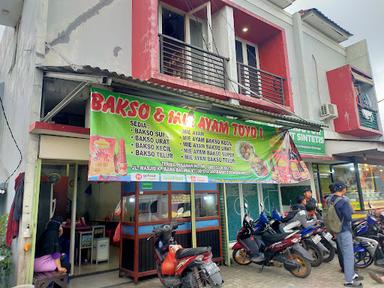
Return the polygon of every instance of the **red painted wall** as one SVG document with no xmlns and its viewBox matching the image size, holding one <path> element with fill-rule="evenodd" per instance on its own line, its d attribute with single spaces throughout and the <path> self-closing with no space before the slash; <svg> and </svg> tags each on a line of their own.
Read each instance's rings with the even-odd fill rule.
<svg viewBox="0 0 384 288">
<path fill-rule="evenodd" d="M 159 69 L 158 46 L 158 0 L 132 0 L 132 76 L 144 80 L 148 80 L 154 72 Z"/>
<path fill-rule="evenodd" d="M 293 112 L 293 102 L 291 90 L 289 67 L 287 52 L 286 41 L 284 31 L 280 31 L 270 38 L 258 44 L 260 67 L 260 69 L 277 75 L 285 78 L 284 85 L 285 105 L 290 107 Z"/>
<path fill-rule="evenodd" d="M 279 111 L 285 113 L 280 108 L 265 101 L 242 95 L 229 92 L 212 86 L 174 77 L 171 78 L 159 72 L 159 52 L 158 29 L 158 0 L 132 0 L 132 77 L 144 80 L 148 80 L 172 87 L 184 89 L 221 99 L 227 99 L 232 98 L 240 100 L 242 105 L 247 105 L 271 111 Z M 258 35 L 262 38 L 258 38 L 259 51 L 261 60 L 261 69 L 265 70 L 283 77 L 287 79 L 284 84 L 285 103 L 293 112 L 293 104 L 290 85 L 290 80 L 286 44 L 284 30 L 262 19 L 235 5 L 231 2 L 216 0 L 213 8 L 219 9 L 224 3 L 233 7 L 235 12 L 235 21 L 239 22 L 245 16 L 252 20 L 253 25 L 255 21 L 264 28 L 262 33 L 250 33 L 250 35 Z M 169 2 L 178 3 L 179 0 L 167 1 Z M 202 0 L 195 0 L 196 4 Z M 221 5 L 217 5 L 220 1 Z"/>
<path fill-rule="evenodd" d="M 351 66 L 349 64 L 327 72 L 327 78 L 329 91 L 332 103 L 337 105 L 339 117 L 334 120 L 335 131 L 340 133 L 352 135 L 360 137 L 365 137 L 381 135 L 381 132 L 360 126 L 358 107 L 358 98 L 355 92 L 353 82 Z"/>
<path fill-rule="evenodd" d="M 329 90 L 330 95 L 332 103 L 337 105 L 339 117 L 333 121 L 334 123 L 336 132 L 344 133 L 355 129 L 359 128 L 359 124 L 357 106 L 357 98 L 354 92 L 353 82 L 350 65 L 346 65 L 341 67 L 327 72 L 327 78 Z"/>
</svg>

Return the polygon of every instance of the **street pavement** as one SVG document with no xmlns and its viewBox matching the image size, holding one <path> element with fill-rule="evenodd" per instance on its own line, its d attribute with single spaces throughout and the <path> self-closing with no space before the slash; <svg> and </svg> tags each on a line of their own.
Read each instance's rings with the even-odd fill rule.
<svg viewBox="0 0 384 288">
<path fill-rule="evenodd" d="M 339 272 L 338 262 L 335 260 L 330 263 L 326 263 L 316 268 L 312 268 L 312 273 L 307 278 L 303 279 L 296 278 L 283 268 L 277 267 L 266 267 L 260 274 L 260 266 L 252 264 L 248 266 L 241 266 L 234 264 L 230 267 L 221 266 L 222 274 L 225 281 L 224 288 L 243 288 L 248 287 L 259 288 L 263 288 L 267 287 L 272 288 L 276 287 L 281 288 L 330 288 L 343 287 L 343 274 Z M 109 273 L 105 275 L 103 281 L 98 280 L 94 284 L 91 278 L 82 284 L 76 283 L 77 279 L 73 279 L 70 288 L 84 287 L 101 288 L 113 287 L 116 288 L 160 288 L 162 286 L 157 278 L 142 279 L 137 285 L 125 281 L 122 283 L 114 283 L 112 280 L 108 281 L 105 277 L 112 277 L 116 278 L 117 274 L 115 271 L 113 274 Z M 369 278 L 368 271 L 380 272 L 380 268 L 372 266 L 359 271 L 359 274 L 365 277 L 363 283 L 365 288 L 376 287 L 384 287 L 384 285 L 378 284 Z M 100 283 L 110 283 L 110 285 L 103 285 Z"/>
</svg>

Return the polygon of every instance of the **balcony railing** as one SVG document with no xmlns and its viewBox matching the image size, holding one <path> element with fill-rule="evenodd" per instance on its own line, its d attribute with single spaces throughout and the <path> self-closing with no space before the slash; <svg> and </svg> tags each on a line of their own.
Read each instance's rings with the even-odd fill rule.
<svg viewBox="0 0 384 288">
<path fill-rule="evenodd" d="M 248 90 L 250 90 L 256 93 L 262 97 L 270 100 L 281 105 L 285 105 L 284 92 L 284 78 L 262 70 L 241 63 L 237 63 L 238 75 L 238 81 L 243 87 L 239 87 L 239 92 L 245 95 L 256 96 Z"/>
<path fill-rule="evenodd" d="M 174 38 L 164 35 L 159 35 L 160 55 L 160 71 L 164 74 L 191 80 L 202 83 L 211 85 L 225 89 L 226 85 L 225 58 L 192 45 L 187 44 Z"/>
<path fill-rule="evenodd" d="M 376 130 L 379 130 L 378 123 L 378 119 L 377 114 L 378 112 L 370 108 L 365 107 L 360 104 L 358 104 L 359 117 L 360 121 L 360 125 L 364 127 Z"/>
</svg>

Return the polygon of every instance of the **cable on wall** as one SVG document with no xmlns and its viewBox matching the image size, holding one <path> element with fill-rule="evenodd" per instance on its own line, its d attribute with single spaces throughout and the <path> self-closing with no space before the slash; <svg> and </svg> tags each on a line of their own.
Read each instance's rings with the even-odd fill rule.
<svg viewBox="0 0 384 288">
<path fill-rule="evenodd" d="M 10 133 L 12 139 L 20 155 L 20 159 L 16 167 L 12 172 L 6 179 L 4 183 L 6 189 L 9 179 L 14 175 L 21 165 L 23 160 L 23 156 L 20 148 L 15 138 L 12 130 L 9 123 L 5 110 L 2 99 L 0 97 L 0 106 L 2 110 L 2 113 L 4 117 L 6 125 Z"/>
</svg>

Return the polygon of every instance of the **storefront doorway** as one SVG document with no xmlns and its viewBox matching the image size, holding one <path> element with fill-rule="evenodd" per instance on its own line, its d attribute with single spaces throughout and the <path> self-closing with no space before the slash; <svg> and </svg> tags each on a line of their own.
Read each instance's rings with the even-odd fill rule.
<svg viewBox="0 0 384 288">
<path fill-rule="evenodd" d="M 76 276 L 114 270 L 118 269 L 119 265 L 120 243 L 114 243 L 113 236 L 120 218 L 113 213 L 121 198 L 121 184 L 112 182 L 102 183 L 91 182 L 87 181 L 88 165 L 80 162 L 43 161 L 42 165 L 38 215 L 37 240 L 44 231 L 46 224 L 52 216 L 58 216 L 64 221 L 63 228 L 64 232 L 60 240 L 62 252 L 67 255 L 72 265 L 71 275 Z"/>
<path fill-rule="evenodd" d="M 275 209 L 281 211 L 281 197 L 278 185 L 276 184 L 226 184 L 228 228 L 229 243 L 236 241 L 236 236 L 238 231 L 242 225 L 242 220 L 244 217 L 245 213 L 249 213 L 250 216 L 255 219 L 259 216 L 260 210 L 260 203 L 263 203 L 264 210 L 269 214 Z M 245 204 L 247 204 L 247 208 L 245 208 Z"/>
</svg>

